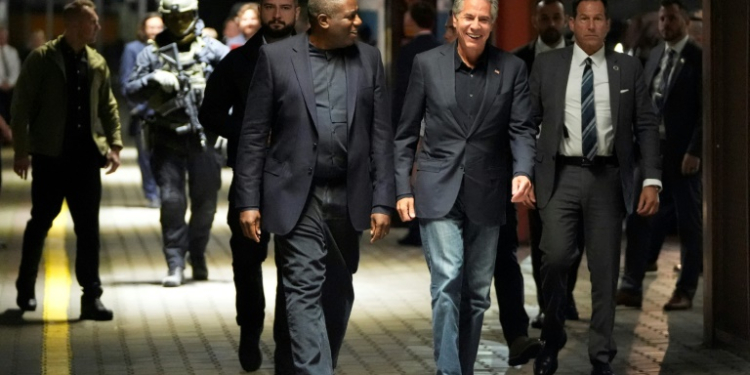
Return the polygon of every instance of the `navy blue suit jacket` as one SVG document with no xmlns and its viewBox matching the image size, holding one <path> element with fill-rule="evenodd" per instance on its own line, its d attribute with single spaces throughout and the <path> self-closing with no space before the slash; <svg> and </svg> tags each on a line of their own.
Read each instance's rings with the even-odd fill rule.
<svg viewBox="0 0 750 375">
<path fill-rule="evenodd" d="M 662 116 L 664 121 L 666 136 L 665 146 L 662 152 L 664 156 L 664 168 L 681 168 L 682 159 L 685 153 L 701 158 L 702 150 L 702 49 L 690 39 L 685 46 L 676 62 L 665 98 Z M 646 85 L 653 90 L 653 79 L 657 72 L 658 67 L 665 51 L 664 42 L 652 49 L 644 71 Z"/>
<path fill-rule="evenodd" d="M 314 177 L 318 138 L 316 105 L 309 53 L 309 39 L 307 33 L 261 47 L 248 97 L 248 107 L 253 107 L 253 111 L 246 111 L 242 127 L 235 170 L 236 180 L 237 208 L 259 207 L 262 217 L 262 227 L 272 233 L 284 235 L 290 232 L 298 221 L 308 198 Z M 347 175 L 347 204 L 351 223 L 356 230 L 361 231 L 370 227 L 370 214 L 375 206 L 395 208 L 393 157 L 393 135 L 382 61 L 378 49 L 363 43 L 357 43 L 345 50 L 345 65 L 347 81 L 348 146 Z"/>
<path fill-rule="evenodd" d="M 530 120 L 529 93 L 526 69 L 522 60 L 492 46 L 487 46 L 488 59 L 484 99 L 472 125 L 467 129 L 459 123 L 460 116 L 455 91 L 455 56 L 456 42 L 417 55 L 414 61 L 402 114 L 396 134 L 396 187 L 398 198 L 414 195 L 416 215 L 420 218 L 432 219 L 445 217 L 454 205 L 462 186 L 465 211 L 468 218 L 477 224 L 502 225 L 505 221 L 505 206 L 508 201 L 509 184 L 513 176 L 521 174 L 533 178 L 533 165 L 536 129 Z M 424 116 L 425 131 L 417 161 L 416 183 L 412 190 L 410 175 L 414 161 L 421 123 Z"/>
</svg>

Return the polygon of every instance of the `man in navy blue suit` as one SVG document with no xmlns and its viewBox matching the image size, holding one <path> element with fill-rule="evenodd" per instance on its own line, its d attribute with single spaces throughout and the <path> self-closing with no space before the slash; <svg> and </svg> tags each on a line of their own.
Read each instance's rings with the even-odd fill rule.
<svg viewBox="0 0 750 375">
<path fill-rule="evenodd" d="M 689 15 L 684 5 L 679 0 L 663 0 L 659 12 L 659 30 L 664 42 L 653 49 L 644 70 L 645 82 L 649 88 L 654 108 L 659 117 L 660 131 L 660 146 L 663 168 L 663 189 L 660 193 L 662 208 L 655 218 L 649 220 L 632 214 L 628 221 L 628 244 L 625 270 L 617 297 L 617 304 L 640 308 L 642 303 L 642 282 L 650 254 L 658 254 L 666 236 L 668 217 L 676 216 L 680 240 L 682 270 L 672 297 L 664 307 L 665 310 L 683 310 L 691 308 L 702 266 L 702 184 L 700 170 L 702 150 L 702 49 L 688 36 Z"/>
</svg>

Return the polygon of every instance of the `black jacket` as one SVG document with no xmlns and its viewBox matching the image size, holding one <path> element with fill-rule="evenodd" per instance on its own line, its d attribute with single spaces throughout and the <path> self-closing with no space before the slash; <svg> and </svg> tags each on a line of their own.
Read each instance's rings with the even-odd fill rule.
<svg viewBox="0 0 750 375">
<path fill-rule="evenodd" d="M 309 39 L 307 33 L 261 47 L 248 98 L 253 107 L 244 116 L 235 170 L 237 199 L 235 205 L 239 209 L 259 207 L 263 218 L 262 227 L 271 233 L 284 235 L 290 232 L 298 222 L 309 196 L 318 149 L 317 114 L 309 51 Z M 385 84 L 384 70 L 379 51 L 373 47 L 360 42 L 346 49 L 348 149 L 347 160 L 347 207 L 352 226 L 359 231 L 370 228 L 370 215 L 376 207 L 395 208 L 393 146 L 393 133 Z"/>
<path fill-rule="evenodd" d="M 263 43 L 262 28 L 242 46 L 231 51 L 217 66 L 207 82 L 203 102 L 201 106 L 199 117 L 201 124 L 207 129 L 220 135 L 228 140 L 228 152 L 227 166 L 234 167 L 238 142 L 247 101 L 248 91 L 258 57 L 258 52 Z M 229 114 L 230 107 L 233 111 Z"/>
<path fill-rule="evenodd" d="M 399 121 L 402 110 L 411 72 L 413 61 L 416 55 L 439 46 L 440 42 L 431 34 L 419 35 L 401 48 L 396 65 L 397 69 L 395 73 L 395 86 L 392 104 L 392 122 L 395 129 Z"/>
<path fill-rule="evenodd" d="M 702 141 L 703 137 L 702 126 L 702 48 L 689 39 L 676 62 L 671 80 L 667 89 L 662 116 L 664 121 L 666 136 L 665 146 L 662 152 L 664 156 L 664 168 L 680 168 L 685 153 L 698 157 L 702 157 Z M 660 62 L 665 51 L 665 47 L 663 42 L 653 49 L 644 71 L 645 84 L 653 91 L 653 80 Z"/>
</svg>

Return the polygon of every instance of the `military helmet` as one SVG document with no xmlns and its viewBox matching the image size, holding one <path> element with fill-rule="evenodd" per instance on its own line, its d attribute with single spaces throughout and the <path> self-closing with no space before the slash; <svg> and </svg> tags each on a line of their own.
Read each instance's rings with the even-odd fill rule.
<svg viewBox="0 0 750 375">
<path fill-rule="evenodd" d="M 181 13 L 191 11 L 198 12 L 198 0 L 161 0 L 160 4 L 159 11 L 162 15 L 173 13 Z"/>
<path fill-rule="evenodd" d="M 159 11 L 162 15 L 163 20 L 166 27 L 169 32 L 178 38 L 183 37 L 193 32 L 198 18 L 198 0 L 161 0 Z"/>
</svg>

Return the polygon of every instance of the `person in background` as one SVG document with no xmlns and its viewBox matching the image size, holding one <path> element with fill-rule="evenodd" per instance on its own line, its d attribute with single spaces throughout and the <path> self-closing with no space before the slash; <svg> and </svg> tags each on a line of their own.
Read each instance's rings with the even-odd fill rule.
<svg viewBox="0 0 750 375">
<path fill-rule="evenodd" d="M 207 83 L 205 95 L 200 112 L 201 123 L 208 129 L 227 139 L 227 165 L 234 170 L 236 166 L 236 156 L 243 119 L 247 111 L 257 110 L 252 102 L 247 101 L 248 93 L 261 47 L 294 36 L 294 26 L 300 9 L 296 0 L 261 0 L 261 29 L 242 46 L 233 50 L 219 63 Z M 243 369 L 247 371 L 256 371 L 262 363 L 260 340 L 264 325 L 266 299 L 264 294 L 262 265 L 268 254 L 269 233 L 264 231 L 258 243 L 244 236 L 239 220 L 239 210 L 235 207 L 236 197 L 235 187 L 237 178 L 234 174 L 231 184 L 228 199 L 227 223 L 231 232 L 229 243 L 232 254 L 232 264 L 236 294 L 236 320 L 240 328 L 239 360 Z M 274 358 L 276 375 L 292 374 L 291 351 L 280 269 L 279 252 L 275 252 L 277 259 L 277 283 L 274 322 L 274 339 L 276 343 Z"/>
<path fill-rule="evenodd" d="M 21 52 L 21 60 L 25 61 L 29 54 L 35 49 L 40 47 L 46 43 L 47 39 L 46 35 L 44 31 L 40 29 L 36 29 L 30 33 L 25 46 Z"/>
<path fill-rule="evenodd" d="M 259 30 L 261 26 L 260 22 L 259 7 L 258 3 L 250 2 L 242 5 L 239 9 L 235 17 L 235 22 L 237 23 L 240 33 L 237 37 L 227 41 L 230 48 L 233 49 L 242 45 L 254 35 Z"/>
<path fill-rule="evenodd" d="M 13 114 L 12 126 L 14 141 L 14 172 L 24 180 L 31 174 L 31 217 L 24 232 L 21 261 L 16 286 L 18 292 L 16 303 L 22 311 L 36 311 L 35 285 L 46 238 L 54 220 L 61 212 L 64 201 L 68 204 L 76 235 L 75 274 L 82 291 L 80 320 L 108 321 L 113 319 L 113 312 L 105 308 L 100 299 L 103 292 L 99 272 L 100 235 L 99 230 L 99 212 L 102 190 L 100 168 L 109 168 L 107 174 L 115 172 L 120 164 L 119 154 L 122 146 L 117 104 L 110 86 L 110 71 L 104 58 L 88 45 L 95 42 L 100 28 L 94 4 L 88 0 L 76 0 L 64 6 L 63 15 L 65 29 L 64 34 L 32 52 L 22 68 L 11 110 Z"/>
<path fill-rule="evenodd" d="M 392 122 L 395 128 L 400 118 L 414 58 L 418 54 L 436 47 L 441 44 L 432 33 L 435 23 L 436 11 L 430 3 L 420 1 L 412 4 L 404 15 L 404 30 L 411 30 L 411 40 L 405 45 L 400 50 L 396 64 L 395 86 L 392 103 Z M 401 245 L 412 246 L 422 246 L 418 221 L 413 221 L 408 224 L 408 233 L 397 242 Z"/>
<path fill-rule="evenodd" d="M 645 67 L 644 74 L 660 124 L 660 146 L 663 168 L 663 188 L 660 192 L 661 209 L 654 218 L 645 218 L 631 214 L 628 219 L 628 239 L 625 270 L 617 296 L 617 304 L 638 308 L 642 306 L 643 293 L 642 286 L 650 255 L 658 254 L 662 247 L 668 230 L 666 223 L 668 217 L 676 217 L 680 243 L 682 269 L 672 297 L 664 306 L 664 310 L 685 310 L 691 308 L 702 268 L 703 240 L 701 160 L 703 135 L 702 118 L 702 49 L 691 38 L 688 33 L 690 17 L 683 3 L 678 0 L 662 0 L 659 12 L 659 29 L 663 42 L 651 51 L 651 55 Z"/>
<path fill-rule="evenodd" d="M 135 102 L 125 99 L 130 111 L 130 121 L 128 129 L 128 134 L 135 139 L 136 147 L 138 155 L 137 160 L 141 172 L 142 184 L 142 189 L 149 208 L 159 208 L 161 203 L 157 184 L 152 172 L 150 162 L 151 155 L 145 143 L 144 134 L 142 126 L 145 117 L 151 113 L 147 102 Z M 122 94 L 127 98 L 125 90 L 128 80 L 134 69 L 138 54 L 146 47 L 149 40 L 153 40 L 156 36 L 163 31 L 164 26 L 160 13 L 147 13 L 141 21 L 137 35 L 137 39 L 126 44 L 121 58 L 120 69 L 120 82 Z"/>
<path fill-rule="evenodd" d="M 9 40 L 9 30 L 4 26 L 0 26 L 0 115 L 7 121 L 12 121 L 10 114 L 10 107 L 13 91 L 20 73 L 21 67 L 21 61 L 17 49 L 8 44 Z"/>
<path fill-rule="evenodd" d="M 245 43 L 244 37 L 240 31 L 239 26 L 235 18 L 236 17 L 230 17 L 225 21 L 224 26 L 223 32 L 222 32 L 224 44 L 228 46 L 232 49 L 237 48 Z"/>
<path fill-rule="evenodd" d="M 203 22 L 198 16 L 198 0 L 162 0 L 159 9 L 166 27 L 138 56 L 135 67 L 126 86 L 126 95 L 135 101 L 147 101 L 154 114 L 147 117 L 147 140 L 152 153 L 151 166 L 159 188 L 161 203 L 160 219 L 162 230 L 163 251 L 168 269 L 167 276 L 162 279 L 163 287 L 178 287 L 184 283 L 184 270 L 188 253 L 194 282 L 208 280 L 208 269 L 205 255 L 216 210 L 218 195 L 221 184 L 221 156 L 217 148 L 218 135 L 203 128 L 197 117 L 206 81 L 220 61 L 230 49 L 215 39 L 202 37 Z M 189 201 L 191 213 L 189 223 L 185 219 Z M 175 57 L 175 53 L 179 54 L 179 65 Z"/>
<path fill-rule="evenodd" d="M 536 3 L 535 11 L 532 17 L 532 24 L 539 36 L 532 41 L 512 52 L 525 62 L 530 74 L 536 57 L 541 53 L 570 46 L 572 42 L 564 37 L 563 33 L 566 22 L 564 5 L 561 0 L 541 0 Z M 538 304 L 540 308 L 537 317 L 530 323 L 533 328 L 542 329 L 545 303 L 543 298 L 541 272 L 542 262 L 542 252 L 539 247 L 542 235 L 542 221 L 538 210 L 533 209 L 528 211 L 531 259 L 532 263 L 532 273 L 536 287 Z M 567 305 L 565 309 L 566 320 L 578 320 L 579 316 L 573 295 L 578 275 L 578 271 L 584 250 L 583 233 L 583 227 L 579 228 L 578 246 L 579 252 L 572 264 L 568 274 Z M 496 268 L 496 280 L 499 273 L 504 272 L 502 268 Z M 512 216 L 513 224 L 516 223 L 515 210 Z M 506 232 L 511 233 L 510 227 Z M 512 231 L 516 230 L 515 224 Z"/>
</svg>

